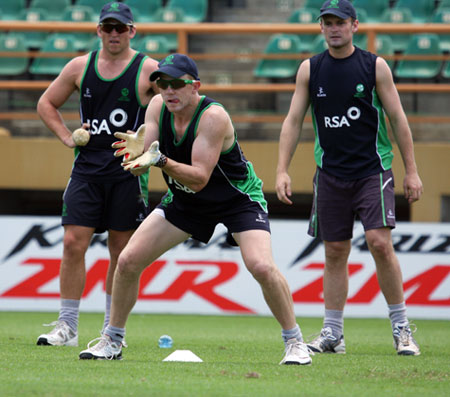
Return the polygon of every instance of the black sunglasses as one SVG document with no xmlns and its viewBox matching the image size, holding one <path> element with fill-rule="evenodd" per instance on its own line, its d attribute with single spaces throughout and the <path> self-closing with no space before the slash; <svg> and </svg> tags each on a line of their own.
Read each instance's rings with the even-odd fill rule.
<svg viewBox="0 0 450 397">
<path fill-rule="evenodd" d="M 169 86 L 176 90 L 184 87 L 188 84 L 193 84 L 196 80 L 177 79 L 169 80 L 158 79 L 155 84 L 160 88 L 166 90 Z"/>
<path fill-rule="evenodd" d="M 115 29 L 117 33 L 121 34 L 126 32 L 130 30 L 132 26 L 124 24 L 103 23 L 102 23 L 100 25 L 101 30 L 106 33 L 110 33 Z"/>
</svg>

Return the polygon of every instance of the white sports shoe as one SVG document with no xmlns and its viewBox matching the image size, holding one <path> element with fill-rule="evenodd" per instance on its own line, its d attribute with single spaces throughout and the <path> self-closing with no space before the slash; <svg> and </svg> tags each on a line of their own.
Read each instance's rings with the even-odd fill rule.
<svg viewBox="0 0 450 397">
<path fill-rule="evenodd" d="M 310 352 L 317 353 L 332 353 L 345 354 L 345 342 L 342 334 L 339 339 L 334 336 L 330 327 L 322 328 L 320 335 L 313 339 L 311 342 L 307 343 Z"/>
<path fill-rule="evenodd" d="M 308 349 L 305 343 L 301 342 L 294 338 L 287 340 L 285 351 L 285 355 L 283 359 L 280 363 L 280 365 L 306 365 L 311 364 L 312 360 L 309 353 Z"/>
<path fill-rule="evenodd" d="M 89 342 L 86 350 L 83 350 L 79 355 L 79 359 L 94 359 L 106 360 L 104 359 L 113 360 L 122 360 L 122 343 L 113 342 L 108 336 L 104 335 L 103 336 L 95 339 Z M 95 346 L 90 347 L 93 342 L 99 341 Z"/>
<path fill-rule="evenodd" d="M 409 324 L 406 322 L 404 323 L 398 323 L 394 324 L 393 336 L 394 340 L 394 347 L 397 351 L 397 355 L 420 355 L 420 350 L 418 345 L 412 335 L 417 329 L 414 324 Z M 411 331 L 411 325 L 414 328 Z"/>
<path fill-rule="evenodd" d="M 78 346 L 78 336 L 77 332 L 73 330 L 68 326 L 66 322 L 57 320 L 49 324 L 42 324 L 45 326 L 54 326 L 53 330 L 46 334 L 43 334 L 39 336 L 37 341 L 37 345 L 65 346 Z"/>
</svg>

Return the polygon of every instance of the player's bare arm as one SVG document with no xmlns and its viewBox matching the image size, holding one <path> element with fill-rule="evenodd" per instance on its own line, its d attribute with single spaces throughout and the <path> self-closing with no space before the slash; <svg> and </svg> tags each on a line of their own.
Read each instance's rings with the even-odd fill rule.
<svg viewBox="0 0 450 397">
<path fill-rule="evenodd" d="M 403 185 L 405 196 L 410 203 L 418 200 L 423 192 L 423 186 L 417 170 L 414 153 L 412 134 L 396 88 L 394 84 L 391 71 L 385 60 L 381 58 L 377 58 L 376 67 L 376 89 L 388 117 L 405 166 L 405 176 Z"/>
<path fill-rule="evenodd" d="M 67 127 L 58 109 L 65 103 L 74 91 L 79 90 L 82 75 L 89 55 L 85 55 L 73 59 L 66 65 L 56 79 L 50 85 L 38 101 L 37 110 L 40 117 L 49 129 L 67 146 L 71 148 L 76 146 L 72 138 L 72 132 Z"/>
<path fill-rule="evenodd" d="M 229 148 L 234 143 L 234 130 L 228 113 L 220 106 L 213 105 L 205 111 L 200 120 L 197 131 L 197 135 L 192 148 L 192 152 L 191 165 L 180 163 L 169 158 L 163 169 L 164 172 L 184 185 L 197 192 L 203 189 L 208 182 L 212 172 L 218 161 L 221 152 Z"/>
<path fill-rule="evenodd" d="M 286 204 L 293 204 L 289 198 L 292 194 L 291 187 L 291 180 L 288 174 L 288 168 L 296 149 L 298 141 L 300 137 L 304 118 L 309 105 L 309 88 L 310 64 L 308 59 L 301 64 L 297 73 L 295 91 L 291 102 L 289 111 L 283 123 L 280 135 L 279 150 L 279 155 L 277 168 L 276 185 L 277 196 L 279 200 Z"/>
</svg>

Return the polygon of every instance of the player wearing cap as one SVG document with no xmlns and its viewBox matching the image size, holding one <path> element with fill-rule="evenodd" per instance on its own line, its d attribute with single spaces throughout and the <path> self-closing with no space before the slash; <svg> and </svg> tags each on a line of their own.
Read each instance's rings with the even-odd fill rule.
<svg viewBox="0 0 450 397">
<path fill-rule="evenodd" d="M 63 196 L 63 206 L 62 223 L 64 227 L 63 254 L 60 269 L 60 287 L 61 305 L 58 320 L 50 324 L 55 327 L 48 333 L 39 335 L 37 345 L 63 345 L 76 346 L 78 342 L 78 321 L 80 301 L 85 283 L 85 255 L 94 233 L 108 231 L 108 247 L 110 255 L 110 262 L 106 278 L 106 306 L 104 326 L 109 322 L 112 281 L 118 256 L 133 232 L 148 214 L 148 174 L 136 177 L 122 169 L 120 159 L 115 157 L 111 144 L 115 139 L 113 135 L 116 131 L 135 131 L 143 123 L 148 103 L 158 88 L 149 81 L 149 76 L 157 67 L 157 62 L 130 47 L 130 40 L 137 34 L 130 8 L 123 3 L 115 2 L 103 5 L 96 34 L 102 39 L 102 49 L 75 58 L 68 63 L 38 101 L 37 110 L 41 118 L 47 126 L 67 147 L 75 149 L 75 158 L 70 179 Z M 72 134 L 65 124 L 58 110 L 76 90 L 79 94 L 80 106 L 81 128 Z"/>
<path fill-rule="evenodd" d="M 200 83 L 197 68 L 193 60 L 183 54 L 171 54 L 159 63 L 159 69 L 149 77 L 160 88 L 160 95 L 154 96 L 146 113 L 145 126 L 145 142 L 151 148 L 135 160 L 123 162 L 124 168 L 138 175 L 154 165 L 161 168 L 169 189 L 156 209 L 152 212 L 135 233 L 120 256 L 114 279 L 111 316 L 110 322 L 99 342 L 80 353 L 80 359 L 120 359 L 127 318 L 136 301 L 140 275 L 146 267 L 171 248 L 191 237 L 206 243 L 211 237 L 217 224 L 222 222 L 228 229 L 228 241 L 239 245 L 245 265 L 261 287 L 266 301 L 273 314 L 280 324 L 285 345 L 285 355 L 280 364 L 310 364 L 311 360 L 294 315 L 292 298 L 287 282 L 272 259 L 269 221 L 261 181 L 256 175 L 252 165 L 242 153 L 230 118 L 223 106 L 208 97 L 199 95 Z M 127 148 L 126 140 L 118 145 Z"/>
<path fill-rule="evenodd" d="M 343 332 L 343 313 L 348 291 L 348 279 L 347 262 L 350 251 L 354 217 L 358 214 L 364 227 L 367 244 L 376 264 L 379 285 L 388 304 L 395 346 L 399 355 L 417 355 L 421 352 L 413 337 L 406 314 L 401 271 L 398 260 L 394 252 L 390 230 L 395 227 L 394 182 L 391 169 L 392 147 L 388 138 L 384 110 L 388 115 L 405 167 L 404 191 L 406 199 L 411 203 L 419 199 L 422 192 L 422 183 L 416 169 L 411 132 L 387 63 L 375 55 L 354 46 L 352 40 L 358 28 L 357 14 L 348 0 L 331 0 L 324 3 L 320 11 L 320 25 L 329 49 L 301 63 L 297 74 L 296 87 L 289 111 L 281 129 L 276 185 L 278 199 L 287 204 L 291 204 L 291 181 L 287 171 L 298 142 L 305 114 L 310 104 L 313 117 L 316 136 L 315 149 L 315 158 L 317 165 L 313 189 L 313 205 L 308 233 L 323 240 L 325 248 L 324 290 L 325 312 L 324 323 L 320 335 L 308 344 L 312 352 L 346 353 Z"/>
</svg>

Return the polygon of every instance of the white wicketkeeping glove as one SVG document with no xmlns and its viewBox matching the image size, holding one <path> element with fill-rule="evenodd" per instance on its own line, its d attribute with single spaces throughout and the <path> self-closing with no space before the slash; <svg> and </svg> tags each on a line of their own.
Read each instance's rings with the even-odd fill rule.
<svg viewBox="0 0 450 397">
<path fill-rule="evenodd" d="M 154 165 L 159 161 L 161 157 L 161 153 L 159 150 L 159 141 L 154 141 L 146 152 L 137 158 L 133 160 L 122 163 L 122 165 L 125 171 L 134 170 L 144 169 Z"/>
<path fill-rule="evenodd" d="M 72 133 L 72 137 L 74 142 L 77 146 L 84 146 L 89 142 L 90 138 L 90 134 L 87 130 L 82 128 L 78 128 Z"/>
<path fill-rule="evenodd" d="M 130 134 L 119 132 L 115 132 L 114 135 L 117 138 L 122 140 L 117 141 L 112 144 L 112 148 L 119 149 L 114 152 L 114 156 L 117 157 L 124 156 L 124 160 L 128 162 L 142 155 L 144 151 L 145 129 L 145 124 L 142 124 L 139 128 L 136 133 Z"/>
</svg>

